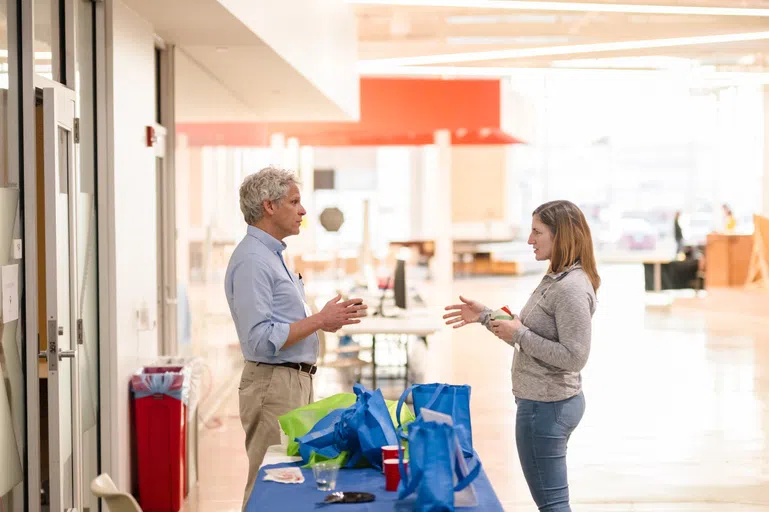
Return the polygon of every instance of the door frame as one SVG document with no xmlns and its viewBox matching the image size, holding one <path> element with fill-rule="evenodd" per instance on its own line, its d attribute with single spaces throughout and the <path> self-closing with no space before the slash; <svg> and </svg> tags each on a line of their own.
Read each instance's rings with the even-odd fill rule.
<svg viewBox="0 0 769 512">
<path fill-rule="evenodd" d="M 64 477 L 66 460 L 62 459 L 62 447 L 71 443 L 72 485 L 71 493 L 72 507 L 78 511 L 82 511 L 83 471 L 82 411 L 80 401 L 80 375 L 79 348 L 82 341 L 79 314 L 77 235 L 78 194 L 79 186 L 76 93 L 64 85 L 36 77 L 35 89 L 43 92 L 44 191 L 45 215 L 45 272 L 47 344 L 49 467 L 49 493 L 51 510 L 61 510 L 68 506 L 69 489 Z M 58 229 L 66 223 L 67 228 L 66 251 L 68 264 L 66 270 L 60 268 L 58 258 L 61 249 Z M 60 218 L 58 208 L 64 178 L 66 181 L 67 217 Z M 64 129 L 68 134 L 66 153 L 62 154 L 60 135 Z M 59 290 L 61 270 L 67 272 L 66 291 Z M 60 296 L 66 292 L 67 311 L 60 311 Z M 61 399 L 66 396 L 65 404 L 69 404 L 69 411 L 60 410 Z M 58 344 L 63 335 L 68 342 L 63 350 Z M 69 380 L 59 372 L 66 369 L 69 364 Z M 71 437 L 69 441 L 62 437 L 68 430 Z M 67 162 L 60 160 L 63 155 Z"/>
<path fill-rule="evenodd" d="M 33 14 L 30 9 L 18 9 L 17 2 L 8 2 L 9 10 L 13 5 L 19 23 L 18 40 L 21 47 L 21 52 L 9 52 L 9 57 L 15 58 L 21 79 L 17 81 L 19 89 L 21 144 L 20 158 L 23 166 L 24 230 L 23 234 L 25 307 L 24 322 L 26 335 L 25 352 L 25 379 L 27 428 L 26 433 L 27 457 L 25 463 L 26 479 L 26 504 L 28 512 L 41 512 L 41 478 L 40 413 L 39 358 L 37 336 L 38 315 L 37 298 L 38 283 L 36 270 L 38 254 L 36 230 L 37 226 L 37 149 L 35 92 L 34 47 L 34 25 Z M 9 18 L 9 36 L 14 25 Z M 29 262 L 33 262 L 35 271 L 30 269 Z"/>
<path fill-rule="evenodd" d="M 76 0 L 65 0 L 59 4 L 58 11 L 52 22 L 52 74 L 57 83 L 38 75 L 35 70 L 35 9 L 25 0 L 12 0 L 7 4 L 9 83 L 9 120 L 18 118 L 18 123 L 9 124 L 9 164 L 18 169 L 21 192 L 23 223 L 23 317 L 24 333 L 23 362 L 25 370 L 26 434 L 26 450 L 24 463 L 25 479 L 25 510 L 36 512 L 41 510 L 41 454 L 40 433 L 48 426 L 41 425 L 40 382 L 40 359 L 37 337 L 40 312 L 37 306 L 39 283 L 36 267 L 40 254 L 37 236 L 38 208 L 38 170 L 36 104 L 37 88 L 46 86 L 63 87 L 69 85 L 73 90 L 75 81 L 76 30 L 75 23 Z M 104 40 L 96 39 L 93 51 L 104 48 Z M 96 23 L 94 29 L 104 29 L 103 24 Z M 80 154 L 76 151 L 70 157 L 77 160 Z M 100 65 L 96 70 L 105 71 Z M 77 297 L 77 285 L 73 288 Z M 82 485 L 77 488 L 82 493 Z M 95 7 L 95 13 L 101 12 Z"/>
<path fill-rule="evenodd" d="M 154 144 L 156 158 L 162 158 L 162 168 L 157 170 L 157 236 L 158 330 L 158 351 L 159 355 L 174 356 L 179 355 L 178 328 L 178 315 L 176 239 L 175 120 L 175 80 L 175 45 L 166 43 L 161 37 L 155 36 L 155 47 L 159 60 L 156 67 L 156 106 L 159 116 L 154 127 L 157 138 Z"/>
</svg>

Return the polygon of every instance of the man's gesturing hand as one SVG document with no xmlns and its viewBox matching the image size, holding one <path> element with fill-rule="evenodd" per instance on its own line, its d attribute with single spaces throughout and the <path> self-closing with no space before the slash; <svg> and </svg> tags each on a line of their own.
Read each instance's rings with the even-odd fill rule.
<svg viewBox="0 0 769 512">
<path fill-rule="evenodd" d="M 319 313 L 322 322 L 321 329 L 327 332 L 335 332 L 342 327 L 346 325 L 361 323 L 359 318 L 366 316 L 367 307 L 360 298 L 355 298 L 340 302 L 341 300 L 341 295 L 337 295 L 327 303 Z"/>
</svg>

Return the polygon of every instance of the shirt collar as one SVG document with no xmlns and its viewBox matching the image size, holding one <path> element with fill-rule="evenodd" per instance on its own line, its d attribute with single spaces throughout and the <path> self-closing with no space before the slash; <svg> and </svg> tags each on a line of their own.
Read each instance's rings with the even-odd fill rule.
<svg viewBox="0 0 769 512">
<path fill-rule="evenodd" d="M 558 273 L 548 273 L 547 275 L 554 279 L 559 279 L 566 274 L 577 268 L 581 268 L 581 266 L 580 262 L 575 262 L 574 264 L 569 267 Z"/>
<path fill-rule="evenodd" d="M 271 252 L 281 253 L 287 246 L 285 243 L 275 238 L 259 228 L 249 225 L 247 228 L 247 233 L 263 243 Z"/>
</svg>

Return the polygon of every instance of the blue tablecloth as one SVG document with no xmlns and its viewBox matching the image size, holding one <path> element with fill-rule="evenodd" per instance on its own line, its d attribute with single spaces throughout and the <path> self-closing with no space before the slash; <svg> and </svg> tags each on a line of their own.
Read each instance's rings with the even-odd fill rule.
<svg viewBox="0 0 769 512">
<path fill-rule="evenodd" d="M 305 480 L 303 484 L 286 484 L 263 480 L 266 468 L 289 467 L 293 466 L 300 467 L 302 463 L 284 463 L 264 467 L 260 470 L 251 495 L 246 507 L 246 512 L 256 512 L 286 510 L 295 511 L 314 510 L 316 504 L 322 501 L 328 493 L 316 490 L 312 469 L 302 469 Z M 339 471 L 336 488 L 337 491 L 369 492 L 376 496 L 375 502 L 361 504 L 340 504 L 330 505 L 322 508 L 342 512 L 368 512 L 401 510 L 405 511 L 413 508 L 413 495 L 409 500 L 397 501 L 397 492 L 386 492 L 385 487 L 385 476 L 376 469 L 368 469 L 343 469 Z M 474 483 L 479 503 L 478 507 L 468 508 L 457 508 L 457 510 L 490 511 L 504 511 L 484 471 L 482 471 Z"/>
</svg>

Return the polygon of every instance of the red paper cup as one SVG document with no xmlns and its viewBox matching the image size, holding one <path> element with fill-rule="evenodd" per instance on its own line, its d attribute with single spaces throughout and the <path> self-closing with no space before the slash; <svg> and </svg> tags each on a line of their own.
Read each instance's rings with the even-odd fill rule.
<svg viewBox="0 0 769 512">
<path fill-rule="evenodd" d="M 382 446 L 382 462 L 393 459 L 398 460 L 399 455 L 398 451 L 404 449 L 397 445 Z M 383 466 L 383 474 L 384 472 L 384 464 Z"/>
<path fill-rule="evenodd" d="M 383 462 L 385 477 L 386 491 L 391 491 L 389 492 L 397 491 L 400 480 L 399 463 L 398 459 L 390 459 Z M 403 461 L 406 472 L 408 472 L 408 461 L 407 459 Z"/>
</svg>

